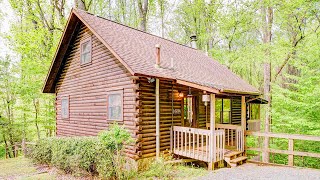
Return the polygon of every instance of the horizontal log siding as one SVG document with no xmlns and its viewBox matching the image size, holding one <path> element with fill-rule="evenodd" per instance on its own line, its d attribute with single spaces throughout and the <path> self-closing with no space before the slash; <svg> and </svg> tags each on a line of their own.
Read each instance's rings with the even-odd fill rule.
<svg viewBox="0 0 320 180">
<path fill-rule="evenodd" d="M 64 67 L 57 82 L 56 89 L 57 136 L 95 136 L 101 131 L 107 129 L 112 122 L 107 121 L 107 92 L 115 90 L 123 90 L 123 120 L 118 123 L 123 124 L 132 135 L 136 139 L 136 132 L 138 128 L 135 123 L 136 109 L 136 89 L 135 80 L 125 68 L 111 53 L 91 32 L 90 30 L 81 24 L 79 31 L 67 52 Z M 80 41 L 92 36 L 92 63 L 80 66 Z M 61 119 L 61 98 L 69 95 L 69 119 Z M 126 151 L 129 157 L 137 159 L 138 155 L 136 146 L 127 146 Z"/>
<path fill-rule="evenodd" d="M 241 97 L 232 97 L 231 100 L 231 124 L 241 124 Z"/>
<path fill-rule="evenodd" d="M 140 148 L 139 153 L 141 156 L 141 158 L 151 157 L 156 155 L 156 139 L 155 132 L 156 134 L 155 103 L 155 82 L 149 83 L 146 78 L 141 78 L 137 81 L 139 88 L 137 91 L 137 101 L 138 115 L 139 131 L 138 135 L 140 138 L 138 143 Z M 186 97 L 188 91 L 188 87 L 172 83 L 172 81 L 160 80 L 160 149 L 162 152 L 170 149 L 170 130 L 171 126 L 182 126 L 182 114 L 172 115 L 172 88 L 173 90 L 173 109 L 178 109 L 182 110 L 182 99 L 178 95 L 179 92 L 183 92 Z M 203 104 L 201 101 L 199 111 L 198 109 L 200 120 L 200 127 L 205 128 L 205 109 Z M 200 91 L 192 89 L 192 94 L 199 97 Z"/>
</svg>

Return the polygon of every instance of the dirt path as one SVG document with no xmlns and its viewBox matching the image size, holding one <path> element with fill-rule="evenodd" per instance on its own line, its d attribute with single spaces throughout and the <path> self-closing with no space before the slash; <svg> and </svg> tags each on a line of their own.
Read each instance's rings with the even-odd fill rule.
<svg viewBox="0 0 320 180">
<path fill-rule="evenodd" d="M 196 179 L 207 180 L 205 179 L 230 180 L 246 180 L 250 179 L 255 180 L 271 180 L 269 179 L 276 180 L 320 180 L 320 170 L 294 167 L 275 166 L 267 165 L 260 165 L 248 163 L 235 168 L 224 168 L 210 172 L 208 175 Z"/>
</svg>

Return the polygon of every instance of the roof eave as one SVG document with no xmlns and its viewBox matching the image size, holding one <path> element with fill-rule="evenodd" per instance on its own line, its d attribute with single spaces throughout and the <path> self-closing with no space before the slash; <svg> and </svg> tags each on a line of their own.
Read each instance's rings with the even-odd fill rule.
<svg viewBox="0 0 320 180">
<path fill-rule="evenodd" d="M 261 95 L 261 93 L 257 91 L 256 92 L 246 91 L 231 90 L 227 89 L 221 89 L 220 92 L 223 93 L 223 92 L 228 93 L 238 94 L 245 95 Z"/>
<path fill-rule="evenodd" d="M 52 71 L 52 69 L 58 54 L 63 40 L 65 36 L 67 29 L 70 23 L 70 21 L 72 18 L 72 14 L 73 8 L 70 13 L 65 27 L 64 26 L 64 30 L 62 36 L 60 38 L 59 43 L 55 52 L 54 58 L 52 59 L 50 67 L 47 75 L 43 86 L 42 88 L 42 92 L 45 93 L 55 93 L 55 92 L 51 90 L 54 88 L 51 88 L 47 87 L 50 86 L 48 80 Z M 47 89 L 48 88 L 50 89 Z"/>
</svg>

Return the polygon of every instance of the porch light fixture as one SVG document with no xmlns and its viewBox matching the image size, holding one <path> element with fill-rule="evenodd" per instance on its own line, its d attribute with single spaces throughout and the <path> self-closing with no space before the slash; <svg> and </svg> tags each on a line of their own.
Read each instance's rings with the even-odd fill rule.
<svg viewBox="0 0 320 180">
<path fill-rule="evenodd" d="M 208 104 L 209 101 L 210 103 L 210 97 L 208 93 L 207 95 L 205 91 L 204 94 L 202 96 L 202 101 L 203 101 L 205 106 L 209 105 Z"/>
<path fill-rule="evenodd" d="M 179 92 L 178 96 L 181 98 L 185 97 L 184 96 L 183 92 Z"/>
</svg>

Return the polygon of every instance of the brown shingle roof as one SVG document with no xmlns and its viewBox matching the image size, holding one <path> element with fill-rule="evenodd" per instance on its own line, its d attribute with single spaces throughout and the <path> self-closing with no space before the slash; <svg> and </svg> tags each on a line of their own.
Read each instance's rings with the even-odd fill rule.
<svg viewBox="0 0 320 180">
<path fill-rule="evenodd" d="M 177 43 L 154 35 L 143 32 L 85 12 L 78 10 L 73 10 L 73 13 L 97 35 L 115 54 L 119 59 L 128 69 L 133 74 L 173 79 L 191 83 L 222 91 L 241 92 L 247 94 L 259 94 L 258 90 L 249 84 L 225 67 L 209 57 L 199 50 L 194 49 Z M 161 68 L 155 68 L 155 44 L 161 44 Z M 171 64 L 173 60 L 173 68 L 170 68 Z"/>
</svg>

